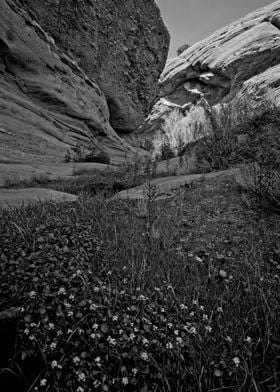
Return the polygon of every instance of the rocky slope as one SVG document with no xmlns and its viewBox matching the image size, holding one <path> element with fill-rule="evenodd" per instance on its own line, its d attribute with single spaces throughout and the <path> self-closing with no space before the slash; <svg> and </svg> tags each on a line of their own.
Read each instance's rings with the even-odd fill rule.
<svg viewBox="0 0 280 392">
<path fill-rule="evenodd" d="M 115 130 L 124 131 L 130 131 L 136 129 L 144 119 L 156 94 L 157 82 L 164 67 L 168 52 L 169 44 L 169 34 L 161 18 L 159 10 L 154 0 L 128 0 L 124 1 L 114 0 L 58 0 L 22 0 L 21 4 L 31 10 L 39 23 L 54 39 L 57 45 L 74 59 L 90 78 L 94 78 L 104 93 L 110 110 L 110 123 Z"/>
<path fill-rule="evenodd" d="M 280 65 L 280 0 L 270 5 L 256 11 L 216 32 L 206 39 L 184 50 L 179 50 L 179 56 L 168 61 L 159 81 L 159 100 L 144 125 L 140 129 L 140 135 L 147 135 L 160 127 L 167 110 L 171 112 L 175 108 L 188 111 L 201 102 L 202 97 L 205 106 L 212 107 L 216 105 L 234 100 L 248 100 L 250 96 L 254 101 L 267 92 L 268 88 L 273 89 L 272 94 L 277 98 L 280 81 L 279 77 Z"/>
</svg>

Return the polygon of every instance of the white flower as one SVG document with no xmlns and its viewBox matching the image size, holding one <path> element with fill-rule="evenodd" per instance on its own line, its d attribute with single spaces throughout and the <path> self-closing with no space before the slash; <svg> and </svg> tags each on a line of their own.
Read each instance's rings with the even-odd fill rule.
<svg viewBox="0 0 280 392">
<path fill-rule="evenodd" d="M 137 286 L 136 291 L 140 291 L 141 289 L 142 288 L 138 287 Z"/>
<path fill-rule="evenodd" d="M 172 323 L 168 323 L 167 326 L 168 328 L 172 328 L 173 326 L 173 324 Z"/>
<path fill-rule="evenodd" d="M 180 308 L 181 310 L 185 310 L 189 308 L 185 305 L 183 304 L 180 304 Z"/>
<path fill-rule="evenodd" d="M 77 356 L 73 358 L 73 363 L 77 365 L 78 363 L 79 365 L 80 360 L 81 359 Z"/>
<path fill-rule="evenodd" d="M 138 372 L 137 368 L 133 368 L 132 371 L 133 375 L 135 376 Z"/>
<path fill-rule="evenodd" d="M 208 320 L 208 316 L 205 314 L 203 314 L 203 320 L 206 321 Z"/>
<path fill-rule="evenodd" d="M 51 350 L 53 350 L 57 347 L 57 343 L 56 342 L 52 342 L 50 345 Z"/>
<path fill-rule="evenodd" d="M 74 298 L 75 298 L 73 294 L 70 294 L 69 297 L 70 300 L 74 300 Z"/>
<path fill-rule="evenodd" d="M 130 382 L 129 381 L 127 377 L 123 377 L 122 379 L 122 383 L 125 385 L 126 385 Z"/>
<path fill-rule="evenodd" d="M 183 342 L 183 341 L 181 337 L 177 337 L 176 340 L 176 341 L 178 344 L 182 344 Z"/>
<path fill-rule="evenodd" d="M 89 336 L 93 339 L 97 338 L 96 337 L 96 334 L 94 333 L 93 333 Z"/>
<path fill-rule="evenodd" d="M 222 313 L 223 311 L 222 307 L 218 307 L 217 310 L 217 312 Z"/>
<path fill-rule="evenodd" d="M 190 317 L 192 317 L 196 314 L 193 312 L 194 311 L 190 312 Z"/>
<path fill-rule="evenodd" d="M 174 333 L 177 337 L 179 333 L 178 330 L 175 330 Z"/>
<path fill-rule="evenodd" d="M 160 288 L 156 287 L 154 287 L 154 290 L 158 292 L 160 291 Z"/>
<path fill-rule="evenodd" d="M 118 320 L 118 316 L 116 315 L 115 314 L 112 318 L 113 321 L 117 321 Z"/>
<path fill-rule="evenodd" d="M 233 362 L 234 362 L 236 366 L 239 366 L 241 362 L 239 358 L 238 357 L 234 357 L 236 358 L 233 358 Z"/>
<path fill-rule="evenodd" d="M 58 364 L 56 360 L 54 360 L 51 362 L 51 366 L 54 370 L 54 368 L 58 367 Z"/>
<path fill-rule="evenodd" d="M 101 384 L 100 381 L 96 380 L 95 380 L 93 384 L 94 386 L 94 388 L 98 388 Z"/>
<path fill-rule="evenodd" d="M 78 269 L 76 272 L 77 275 L 81 275 L 82 273 L 82 271 Z"/>
<path fill-rule="evenodd" d="M 84 373 L 80 372 L 76 374 L 78 375 L 78 380 L 84 382 L 86 379 L 86 377 Z"/>
<path fill-rule="evenodd" d="M 204 306 L 200 306 L 199 309 L 203 311 L 205 310 Z"/>
<path fill-rule="evenodd" d="M 115 345 L 116 345 L 116 340 L 110 336 L 108 336 L 107 341 L 110 343 L 108 344 Z"/>
<path fill-rule="evenodd" d="M 136 337 L 134 333 L 131 333 L 129 338 L 131 338 L 129 339 L 133 341 L 135 338 Z"/>
<path fill-rule="evenodd" d="M 144 338 L 142 341 L 144 345 L 148 345 L 149 343 L 148 339 Z"/>
<path fill-rule="evenodd" d="M 227 272 L 223 270 L 221 270 L 220 269 L 219 274 L 222 278 L 227 278 Z"/>
<path fill-rule="evenodd" d="M 58 329 L 57 334 L 59 336 L 63 335 L 63 333 L 60 329 L 59 331 Z"/>
<path fill-rule="evenodd" d="M 208 326 L 205 327 L 206 331 L 210 333 L 211 333 L 212 329 L 212 327 L 208 325 Z"/>
<path fill-rule="evenodd" d="M 169 341 L 166 345 L 167 350 L 168 349 L 172 349 L 173 347 L 172 343 L 170 342 Z"/>
<path fill-rule="evenodd" d="M 197 334 L 196 328 L 195 327 L 191 327 L 189 331 L 191 334 Z"/>
<path fill-rule="evenodd" d="M 196 300 L 194 300 L 192 301 L 193 305 L 199 306 L 198 305 L 198 301 Z"/>
<path fill-rule="evenodd" d="M 229 343 L 232 343 L 232 338 L 229 336 L 227 336 L 226 339 Z"/>
<path fill-rule="evenodd" d="M 143 360 L 147 361 L 148 359 L 148 354 L 146 352 L 142 352 L 140 356 Z"/>
<path fill-rule="evenodd" d="M 34 335 L 30 335 L 29 338 L 31 341 L 35 340 L 35 339 Z"/>
<path fill-rule="evenodd" d="M 95 286 L 93 290 L 96 292 L 99 292 L 100 290 L 100 288 L 96 287 Z"/>
<path fill-rule="evenodd" d="M 46 386 L 47 382 L 47 380 L 46 379 L 42 379 L 40 382 L 40 386 Z"/>
<path fill-rule="evenodd" d="M 67 334 L 71 334 L 73 332 L 72 329 L 68 329 L 67 332 Z"/>
<path fill-rule="evenodd" d="M 30 324 L 30 327 L 37 327 L 36 322 L 35 324 L 34 322 Z"/>
<path fill-rule="evenodd" d="M 73 311 L 68 311 L 67 314 L 68 317 L 74 316 L 72 315 L 74 314 Z"/>
<path fill-rule="evenodd" d="M 138 298 L 139 301 L 145 301 L 146 299 L 147 298 L 143 295 L 140 295 Z"/>
<path fill-rule="evenodd" d="M 36 292 L 35 291 L 31 291 L 29 294 L 29 296 L 32 300 L 33 299 L 36 297 Z"/>
<path fill-rule="evenodd" d="M 58 293 L 58 295 L 62 295 L 66 294 L 66 291 L 64 287 L 60 287 L 62 288 L 59 288 Z"/>
<path fill-rule="evenodd" d="M 72 305 L 67 302 L 64 303 L 64 304 L 67 309 L 71 308 Z"/>
<path fill-rule="evenodd" d="M 247 338 L 245 339 L 248 344 L 251 344 L 252 340 L 251 337 L 247 336 Z"/>
<path fill-rule="evenodd" d="M 96 331 L 98 329 L 98 325 L 96 322 L 95 324 L 93 324 L 92 328 L 94 328 L 92 329 Z"/>
<path fill-rule="evenodd" d="M 27 336 L 29 333 L 29 329 L 27 327 L 24 331 L 24 332 Z"/>
<path fill-rule="evenodd" d="M 48 326 L 49 330 L 53 330 L 55 326 L 53 323 L 49 323 Z"/>
<path fill-rule="evenodd" d="M 97 305 L 93 304 L 90 305 L 90 310 L 95 310 L 99 307 Z"/>
<path fill-rule="evenodd" d="M 77 392 L 84 392 L 84 388 L 83 388 L 80 386 L 79 386 L 76 391 Z"/>
</svg>

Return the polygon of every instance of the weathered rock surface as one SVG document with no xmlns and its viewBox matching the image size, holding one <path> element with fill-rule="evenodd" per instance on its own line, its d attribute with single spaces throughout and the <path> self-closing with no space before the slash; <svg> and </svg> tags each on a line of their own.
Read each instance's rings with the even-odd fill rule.
<svg viewBox="0 0 280 392">
<path fill-rule="evenodd" d="M 158 178 L 134 188 L 133 188 L 119 192 L 115 197 L 121 199 L 146 199 L 150 188 L 154 187 L 156 190 L 157 199 L 164 199 L 169 198 L 174 196 L 177 190 L 181 187 L 188 187 L 192 184 L 200 181 L 209 180 L 230 178 L 238 182 L 241 176 L 240 173 L 240 169 L 236 168 L 238 169 L 233 169 L 222 171 L 204 174 L 198 174 L 175 176 Z"/>
<path fill-rule="evenodd" d="M 269 87 L 277 93 L 279 89 L 280 79 L 280 0 L 270 5 L 251 13 L 245 17 L 219 30 L 206 39 L 186 49 L 177 57 L 168 61 L 159 81 L 160 89 L 159 96 L 162 107 L 163 98 L 165 105 L 178 105 L 182 107 L 195 105 L 203 99 L 207 101 L 210 107 L 235 100 L 246 100 L 250 96 L 255 99 L 257 90 L 260 95 L 265 93 Z M 140 133 L 154 132 L 161 120 L 163 109 L 151 120 L 149 117 L 140 129 Z"/>
<path fill-rule="evenodd" d="M 128 131 L 136 129 L 144 119 L 156 94 L 157 82 L 160 74 L 164 67 L 168 52 L 169 42 L 169 34 L 161 18 L 159 9 L 154 0 L 127 0 L 123 1 L 115 0 L 57 0 L 23 0 L 21 3 L 32 11 L 39 23 L 54 39 L 56 44 L 66 53 L 75 59 L 88 76 L 95 79 L 106 97 L 110 111 L 110 122 L 115 130 Z"/>
<path fill-rule="evenodd" d="M 75 195 L 70 194 L 53 190 L 41 188 L 24 188 L 20 189 L 1 189 L 0 194 L 0 207 L 5 208 L 13 207 L 19 205 L 50 201 L 59 202 L 70 202 L 77 201 L 78 197 Z"/>
<path fill-rule="evenodd" d="M 105 149 L 110 153 L 113 163 L 133 149 L 118 137 L 109 122 L 110 115 L 105 97 L 95 81 L 86 76 L 82 69 L 56 46 L 53 40 L 34 20 L 30 15 L 11 0 L 1 0 L 0 5 L 0 132 L 0 156 L 2 162 L 7 162 L 12 160 L 22 162 L 32 162 L 38 157 L 42 160 L 62 161 L 67 149 L 79 142 L 96 147 L 96 149 Z"/>
</svg>

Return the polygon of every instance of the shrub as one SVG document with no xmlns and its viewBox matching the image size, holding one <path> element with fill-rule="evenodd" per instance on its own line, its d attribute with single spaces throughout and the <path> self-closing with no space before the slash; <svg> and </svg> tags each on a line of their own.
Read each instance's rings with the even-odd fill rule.
<svg viewBox="0 0 280 392">
<path fill-rule="evenodd" d="M 92 146 L 88 149 L 83 146 L 83 144 L 78 142 L 76 145 L 69 150 L 67 150 L 64 160 L 66 163 L 73 162 L 93 162 L 106 164 L 110 164 L 110 157 L 108 153 L 104 151 L 96 151 L 96 148 Z"/>
</svg>

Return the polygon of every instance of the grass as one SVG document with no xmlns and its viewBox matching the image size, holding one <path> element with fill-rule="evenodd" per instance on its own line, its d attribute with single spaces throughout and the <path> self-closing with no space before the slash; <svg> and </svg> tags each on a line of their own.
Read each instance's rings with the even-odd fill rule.
<svg viewBox="0 0 280 392">
<path fill-rule="evenodd" d="M 0 222 L 0 256 L 1 260 L 0 309 L 14 308 L 19 309 L 14 325 L 16 347 L 11 347 L 0 375 L 1 391 L 15 390 L 11 386 L 15 385 L 18 391 L 152 391 L 277 391 L 280 387 L 280 367 L 279 242 L 279 220 L 276 215 L 250 209 L 242 201 L 241 196 L 231 182 L 201 182 L 192 188 L 179 190 L 175 197 L 169 200 L 157 200 L 157 190 L 150 187 L 147 198 L 139 202 L 106 199 L 102 196 L 82 196 L 78 204 L 40 204 L 30 207 L 2 211 Z"/>
</svg>

